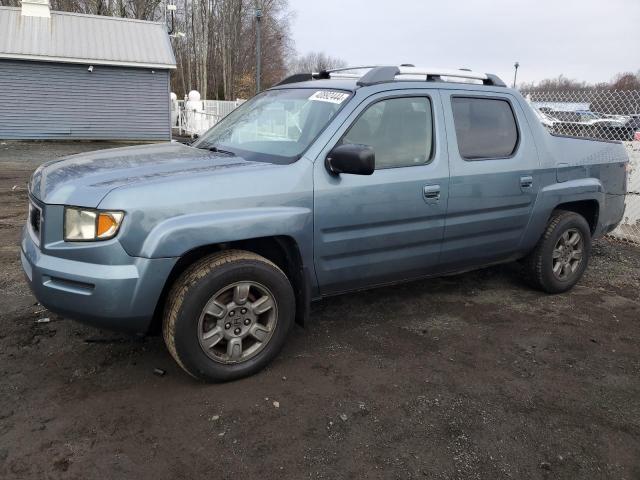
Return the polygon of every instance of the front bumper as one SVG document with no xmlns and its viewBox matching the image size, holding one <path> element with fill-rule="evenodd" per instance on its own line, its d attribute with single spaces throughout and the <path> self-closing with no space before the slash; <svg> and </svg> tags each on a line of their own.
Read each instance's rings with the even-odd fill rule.
<svg viewBox="0 0 640 480">
<path fill-rule="evenodd" d="M 48 309 L 57 314 L 102 328 L 132 333 L 144 333 L 148 330 L 167 278 L 176 261 L 174 258 L 151 259 L 135 257 L 127 257 L 131 261 L 127 264 L 92 263 L 68 259 L 45 254 L 36 243 L 29 228 L 24 227 L 21 244 L 21 260 L 24 272 L 31 289 L 40 303 Z"/>
</svg>

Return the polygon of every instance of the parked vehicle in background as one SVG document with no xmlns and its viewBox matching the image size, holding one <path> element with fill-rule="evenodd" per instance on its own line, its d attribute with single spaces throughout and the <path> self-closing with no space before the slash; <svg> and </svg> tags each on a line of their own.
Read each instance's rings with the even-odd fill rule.
<svg viewBox="0 0 640 480">
<path fill-rule="evenodd" d="M 631 114 L 633 115 L 629 115 L 629 125 L 633 128 L 639 131 L 640 131 L 640 114 Z"/>
<path fill-rule="evenodd" d="M 242 105 L 190 146 L 173 143 L 105 150 L 51 162 L 37 169 L 30 182 L 30 215 L 22 237 L 21 257 L 26 276 L 38 300 L 52 311 L 106 328 L 145 333 L 159 321 L 169 351 L 181 367 L 194 377 L 216 381 L 230 380 L 255 373 L 271 361 L 281 349 L 294 322 L 305 322 L 311 300 L 392 283 L 468 270 L 521 259 L 530 284 L 550 294 L 567 291 L 578 282 L 587 266 L 592 239 L 612 231 L 623 217 L 628 155 L 619 142 L 571 138 L 548 133 L 522 96 L 493 75 L 467 71 L 388 66 L 294 75 Z"/>
<path fill-rule="evenodd" d="M 607 115 L 589 111 L 562 111 L 547 109 L 538 116 L 545 115 L 542 120 L 546 126 L 551 127 L 553 132 L 564 135 L 598 138 L 612 140 L 629 141 L 633 140 L 636 129 L 632 125 L 630 116 L 612 115 Z"/>
<path fill-rule="evenodd" d="M 630 118 L 628 125 L 630 128 L 634 130 L 634 140 L 639 141 L 640 141 L 640 114 L 634 114 L 629 116 Z"/>
<path fill-rule="evenodd" d="M 534 108 L 534 112 L 538 118 L 541 123 L 551 131 L 552 131 L 555 124 L 559 122 L 559 120 L 555 118 L 551 115 L 547 109 L 540 109 Z"/>
</svg>

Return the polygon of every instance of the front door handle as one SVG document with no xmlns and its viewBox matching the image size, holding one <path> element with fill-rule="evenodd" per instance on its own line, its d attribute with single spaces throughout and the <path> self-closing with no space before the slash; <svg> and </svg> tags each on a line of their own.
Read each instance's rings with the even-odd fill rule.
<svg viewBox="0 0 640 480">
<path fill-rule="evenodd" d="M 532 187 L 533 185 L 533 177 L 531 176 L 523 176 L 521 177 L 520 178 L 520 187 L 523 189 L 528 189 Z"/>
<path fill-rule="evenodd" d="M 439 203 L 441 189 L 440 185 L 427 185 L 423 187 L 423 196 L 426 203 L 430 204 Z"/>
</svg>

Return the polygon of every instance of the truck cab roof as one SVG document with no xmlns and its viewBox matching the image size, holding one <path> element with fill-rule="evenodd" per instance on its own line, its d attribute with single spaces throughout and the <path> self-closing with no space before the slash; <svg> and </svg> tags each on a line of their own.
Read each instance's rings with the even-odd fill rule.
<svg viewBox="0 0 640 480">
<path fill-rule="evenodd" d="M 291 84 L 295 84 L 304 88 L 311 82 L 311 88 L 342 88 L 348 90 L 354 90 L 359 87 L 407 81 L 469 84 L 499 87 L 506 87 L 505 83 L 494 74 L 474 72 L 468 69 L 449 69 L 418 67 L 408 64 L 397 66 L 355 66 L 345 67 L 313 73 L 297 73 L 289 76 L 278 83 L 275 87 Z M 339 86 L 334 82 L 339 80 L 343 84 Z M 325 85 L 317 84 L 321 79 Z"/>
</svg>

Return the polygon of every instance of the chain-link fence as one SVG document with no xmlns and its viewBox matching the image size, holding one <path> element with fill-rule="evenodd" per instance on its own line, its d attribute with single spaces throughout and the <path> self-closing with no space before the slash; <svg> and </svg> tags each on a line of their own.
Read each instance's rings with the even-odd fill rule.
<svg viewBox="0 0 640 480">
<path fill-rule="evenodd" d="M 640 90 L 586 90 L 554 91 L 526 91 L 522 92 L 537 113 L 543 125 L 550 131 L 557 134 L 601 139 L 622 141 L 628 150 L 630 162 L 625 214 L 622 223 L 611 235 L 617 238 L 640 243 Z"/>
</svg>

